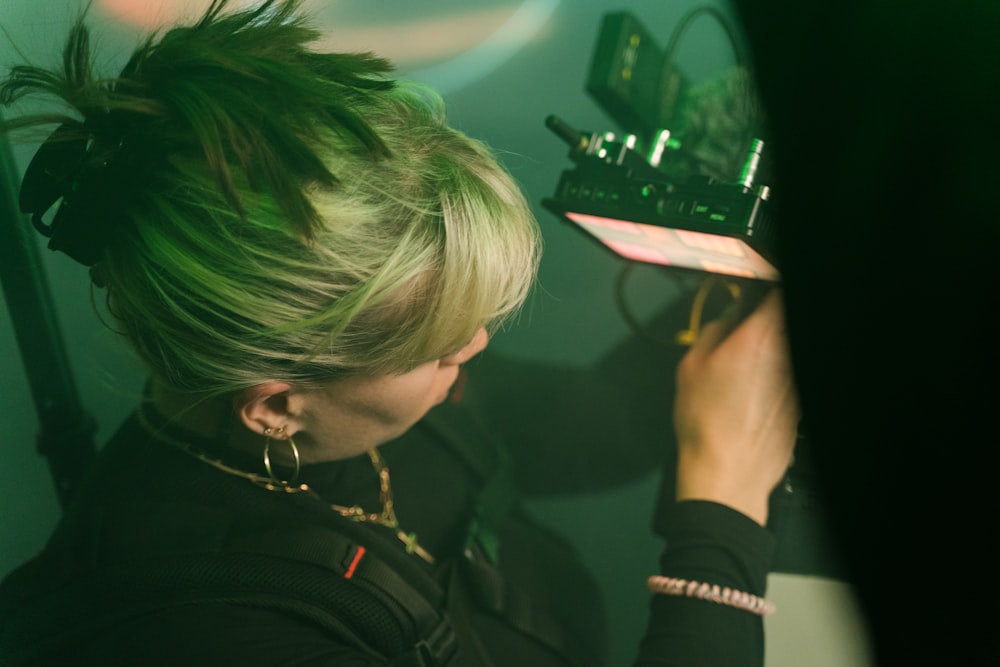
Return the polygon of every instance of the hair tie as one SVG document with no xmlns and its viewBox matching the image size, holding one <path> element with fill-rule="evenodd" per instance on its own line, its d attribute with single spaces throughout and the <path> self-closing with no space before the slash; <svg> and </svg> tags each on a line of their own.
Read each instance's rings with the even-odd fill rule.
<svg viewBox="0 0 1000 667">
<path fill-rule="evenodd" d="M 768 616 L 774 613 L 776 608 L 773 602 L 761 597 L 742 591 L 719 585 L 690 580 L 654 575 L 647 578 L 647 586 L 650 591 L 656 594 L 679 596 L 692 598 L 729 606 L 761 616 Z"/>
<path fill-rule="evenodd" d="M 89 122 L 69 121 L 59 126 L 38 149 L 24 174 L 19 199 L 20 212 L 29 214 L 34 228 L 49 240 L 48 249 L 63 252 L 79 263 L 91 267 L 100 261 L 113 235 L 127 219 L 126 210 L 138 186 L 148 179 L 156 163 L 156 152 L 129 131 L 121 112 L 110 111 L 102 121 L 110 129 L 106 132 L 94 131 Z M 50 224 L 42 218 L 61 200 Z"/>
</svg>

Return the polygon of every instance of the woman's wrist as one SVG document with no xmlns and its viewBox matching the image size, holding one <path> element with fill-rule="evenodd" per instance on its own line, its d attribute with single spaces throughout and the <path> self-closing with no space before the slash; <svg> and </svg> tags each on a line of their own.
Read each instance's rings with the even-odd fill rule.
<svg viewBox="0 0 1000 667">
<path fill-rule="evenodd" d="M 752 474 L 747 471 L 725 470 L 718 466 L 700 466 L 692 462 L 682 461 L 678 463 L 675 496 L 676 501 L 693 500 L 708 501 L 724 505 L 743 514 L 762 526 L 766 525 L 768 519 L 770 490 L 761 488 Z"/>
</svg>

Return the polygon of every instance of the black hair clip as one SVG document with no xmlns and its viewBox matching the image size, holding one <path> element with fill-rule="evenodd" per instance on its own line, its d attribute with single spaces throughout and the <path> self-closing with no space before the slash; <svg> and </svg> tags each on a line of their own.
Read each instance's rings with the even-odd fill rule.
<svg viewBox="0 0 1000 667">
<path fill-rule="evenodd" d="M 92 266 L 100 261 L 109 239 L 109 235 L 122 213 L 120 205 L 123 193 L 114 193 L 114 179 L 107 178 L 116 151 L 98 150 L 95 139 L 83 123 L 72 121 L 63 124 L 50 135 L 36 153 L 24 174 L 20 192 L 19 205 L 22 212 L 31 215 L 32 224 L 38 232 L 49 239 L 48 249 L 63 252 L 84 266 Z M 51 223 L 45 223 L 44 216 L 60 201 Z"/>
</svg>

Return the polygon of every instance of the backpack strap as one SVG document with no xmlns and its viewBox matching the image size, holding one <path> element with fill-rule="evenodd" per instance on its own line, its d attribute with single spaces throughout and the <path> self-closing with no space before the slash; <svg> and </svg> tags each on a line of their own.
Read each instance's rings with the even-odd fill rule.
<svg viewBox="0 0 1000 667">
<path fill-rule="evenodd" d="M 244 535 L 224 552 L 179 554 L 98 570 L 66 586 L 58 586 L 43 574 L 40 561 L 33 561 L 16 570 L 0 587 L 0 664 L 9 665 L 33 664 L 48 652 L 141 614 L 182 605 L 228 603 L 279 611 L 311 622 L 368 656 L 406 667 L 444 667 L 456 660 L 458 646 L 454 631 L 443 611 L 443 591 L 425 581 L 419 590 L 373 550 L 343 534 L 317 526 L 291 526 L 283 536 L 272 531 L 257 538 Z M 274 546 L 275 537 L 283 538 L 279 557 Z M 426 591 L 437 591 L 437 595 L 428 599 Z"/>
<path fill-rule="evenodd" d="M 467 391 L 466 400 L 461 408 L 447 403 L 439 406 L 422 420 L 421 427 L 432 429 L 440 440 L 470 471 L 479 481 L 480 487 L 467 532 L 463 558 L 457 559 L 451 587 L 461 586 L 469 602 L 503 620 L 519 633 L 533 638 L 568 659 L 578 659 L 580 642 L 578 638 L 570 637 L 561 625 L 545 614 L 540 614 L 526 593 L 507 582 L 500 567 L 500 539 L 497 528 L 518 513 L 519 497 L 509 469 L 510 462 L 505 447 L 494 438 L 482 439 L 491 432 L 483 425 L 474 391 Z"/>
<path fill-rule="evenodd" d="M 569 636 L 564 628 L 547 615 L 538 613 L 537 609 L 525 592 L 510 585 L 496 566 L 483 559 L 469 558 L 462 560 L 458 572 L 475 605 L 479 608 L 493 613 L 496 617 L 504 619 L 509 626 L 545 645 L 575 665 L 583 664 L 576 662 L 581 639 Z"/>
</svg>

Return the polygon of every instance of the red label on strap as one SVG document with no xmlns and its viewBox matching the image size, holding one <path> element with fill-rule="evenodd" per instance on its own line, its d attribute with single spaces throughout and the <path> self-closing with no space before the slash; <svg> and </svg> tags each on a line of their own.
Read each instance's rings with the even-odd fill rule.
<svg viewBox="0 0 1000 667">
<path fill-rule="evenodd" d="M 359 545 L 353 559 L 344 575 L 345 580 L 352 578 L 359 563 L 367 551 L 364 547 Z"/>
</svg>

